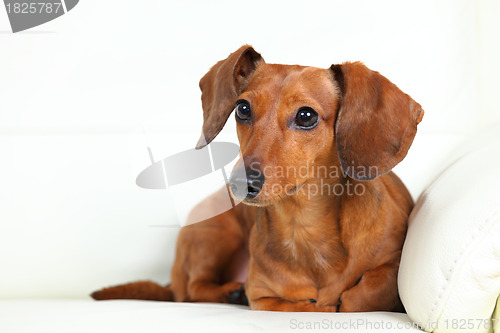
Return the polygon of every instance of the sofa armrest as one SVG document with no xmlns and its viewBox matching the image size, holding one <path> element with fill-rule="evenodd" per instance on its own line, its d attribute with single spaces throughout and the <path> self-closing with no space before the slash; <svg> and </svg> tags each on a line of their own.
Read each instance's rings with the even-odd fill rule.
<svg viewBox="0 0 500 333">
<path fill-rule="evenodd" d="M 491 320 L 500 290 L 500 136 L 498 129 L 473 141 L 475 149 L 471 149 L 470 139 L 466 149 L 453 155 L 453 161 L 421 195 L 410 217 L 407 238 L 404 245 L 398 281 L 401 298 L 409 316 L 412 320 L 421 324 L 425 330 L 436 332 L 493 332 L 492 325 L 499 322 Z"/>
</svg>

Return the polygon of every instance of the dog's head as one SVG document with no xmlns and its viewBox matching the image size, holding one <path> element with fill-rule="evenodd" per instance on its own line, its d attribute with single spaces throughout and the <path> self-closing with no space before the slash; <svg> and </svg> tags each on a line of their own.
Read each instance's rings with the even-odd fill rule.
<svg viewBox="0 0 500 333">
<path fill-rule="evenodd" d="M 312 67 L 266 64 L 261 56 L 250 46 L 246 45 L 215 65 L 200 81 L 204 117 L 203 132 L 197 146 L 198 150 L 210 143 L 222 129 L 234 109 L 242 157 L 233 170 L 230 181 L 231 193 L 248 204 L 267 205 L 295 192 L 305 184 L 327 179 L 330 180 L 348 176 L 358 180 L 369 180 L 388 172 L 405 157 L 424 113 L 422 107 L 382 75 L 369 69 L 360 62 L 349 62 L 324 69 Z"/>
</svg>

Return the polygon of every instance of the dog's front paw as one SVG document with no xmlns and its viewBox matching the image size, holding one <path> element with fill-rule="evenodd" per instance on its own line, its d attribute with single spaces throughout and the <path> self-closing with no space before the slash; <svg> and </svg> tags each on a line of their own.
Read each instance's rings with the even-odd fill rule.
<svg viewBox="0 0 500 333">
<path fill-rule="evenodd" d="M 352 290 L 347 290 L 342 293 L 340 297 L 339 296 L 338 312 L 357 312 L 361 311 L 359 302 L 357 302 L 356 296 L 351 294 L 353 294 Z"/>
</svg>

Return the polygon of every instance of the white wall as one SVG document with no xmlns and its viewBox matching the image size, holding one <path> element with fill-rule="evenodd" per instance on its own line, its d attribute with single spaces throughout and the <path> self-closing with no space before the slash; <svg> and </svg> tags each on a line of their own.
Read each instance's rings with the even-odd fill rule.
<svg viewBox="0 0 500 333">
<path fill-rule="evenodd" d="M 487 126 L 491 124 L 500 122 L 500 109 L 498 105 L 498 98 L 500 95 L 500 86 L 499 82 L 500 74 L 500 44 L 499 42 L 500 36 L 499 32 L 500 2 L 493 0 L 485 0 L 477 2 L 477 22 L 480 59 L 474 64 L 479 77 L 480 115 L 480 125 Z"/>
<path fill-rule="evenodd" d="M 397 171 L 416 198 L 432 177 L 450 149 L 469 133 L 500 119 L 495 103 L 498 90 L 497 42 L 499 6 L 493 2 L 451 1 L 310 1 L 150 1 L 146 2 L 85 0 L 63 17 L 23 33 L 10 34 L 6 13 L 0 9 L 0 184 L 0 270 L 0 297 L 82 296 L 103 285 L 144 278 L 167 282 L 177 228 L 154 227 L 178 222 L 167 192 L 137 189 L 134 178 L 150 161 L 145 147 L 150 144 L 157 159 L 193 147 L 199 136 L 202 121 L 198 80 L 216 62 L 245 43 L 253 44 L 268 62 L 309 65 L 324 67 L 347 60 L 361 60 L 390 79 L 422 105 L 426 113 L 413 148 Z M 223 133 L 225 139 L 234 140 L 234 124 L 230 123 Z"/>
</svg>

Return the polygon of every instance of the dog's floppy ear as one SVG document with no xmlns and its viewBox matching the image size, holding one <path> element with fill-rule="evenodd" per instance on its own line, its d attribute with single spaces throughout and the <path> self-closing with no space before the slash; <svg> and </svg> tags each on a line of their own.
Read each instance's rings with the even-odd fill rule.
<svg viewBox="0 0 500 333">
<path fill-rule="evenodd" d="M 263 58 L 250 45 L 244 45 L 226 59 L 218 62 L 203 77 L 200 81 L 200 88 L 202 92 L 202 104 L 204 120 L 202 134 L 196 146 L 196 149 L 201 149 L 210 143 L 222 129 L 235 106 L 236 99 L 244 88 L 252 74 L 259 64 L 264 62 Z"/>
<path fill-rule="evenodd" d="M 405 157 L 417 131 L 417 125 L 422 119 L 424 112 L 419 104 L 379 73 L 371 70 L 359 62 L 347 62 L 343 64 L 330 66 L 335 79 L 339 86 L 341 94 L 341 102 L 335 126 L 336 144 L 339 158 L 343 171 L 353 178 L 359 180 L 370 180 L 389 171 Z"/>
</svg>

